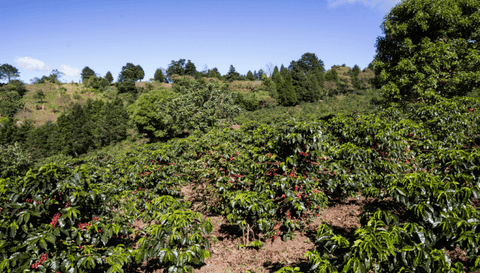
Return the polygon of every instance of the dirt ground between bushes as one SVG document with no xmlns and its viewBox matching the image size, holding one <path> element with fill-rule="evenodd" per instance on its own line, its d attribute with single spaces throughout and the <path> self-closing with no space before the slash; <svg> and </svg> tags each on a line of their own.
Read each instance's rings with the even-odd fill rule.
<svg viewBox="0 0 480 273">
<path fill-rule="evenodd" d="M 211 257 L 206 259 L 204 263 L 193 270 L 197 273 L 238 273 L 242 272 L 261 273 L 273 273 L 285 266 L 299 267 L 301 272 L 309 272 L 310 264 L 304 256 L 307 251 L 313 251 L 316 231 L 322 222 L 326 222 L 338 233 L 344 235 L 352 234 L 354 230 L 360 227 L 360 218 L 365 206 L 375 202 L 372 198 L 368 199 L 351 197 L 345 200 L 330 200 L 330 204 L 323 212 L 320 217 L 313 221 L 307 230 L 296 232 L 293 240 L 283 241 L 279 239 L 275 241 L 269 240 L 259 249 L 253 249 L 239 248 L 239 244 L 242 244 L 242 233 L 239 228 L 229 225 L 225 217 L 210 215 L 198 210 L 200 203 L 196 198 L 191 186 L 184 186 L 181 191 L 192 204 L 192 210 L 200 212 L 203 218 L 211 218 L 213 225 L 213 230 L 211 234 L 219 240 L 210 249 Z M 457 248 L 447 252 L 452 259 L 465 262 L 465 252 Z M 147 263 L 143 263 L 135 272 L 141 273 L 145 272 L 160 273 L 165 273 L 164 269 L 148 269 Z M 134 225 L 135 230 L 139 231 L 146 225 L 138 220 Z M 480 273 L 479 270 L 471 273 Z"/>
<path fill-rule="evenodd" d="M 200 212 L 204 218 L 208 218 L 212 219 L 213 227 L 213 231 L 210 235 L 215 236 L 219 241 L 210 248 L 211 257 L 206 259 L 205 263 L 195 269 L 194 272 L 203 273 L 223 272 L 228 273 L 246 272 L 249 271 L 253 273 L 271 273 L 276 271 L 284 266 L 299 267 L 302 272 L 308 272 L 310 268 L 310 264 L 304 256 L 308 250 L 313 251 L 314 247 L 315 234 L 319 225 L 324 221 L 331 225 L 338 230 L 342 230 L 347 233 L 356 229 L 359 225 L 359 217 L 365 199 L 350 198 L 344 201 L 336 203 L 326 208 L 322 215 L 311 224 L 309 229 L 301 232 L 296 232 L 294 240 L 283 241 L 279 239 L 266 241 L 263 246 L 258 249 L 248 248 L 239 248 L 239 244 L 242 244 L 242 232 L 237 227 L 229 225 L 224 216 L 213 216 Z M 192 210 L 198 211 L 199 202 L 195 198 L 195 197 L 190 185 L 182 188 L 182 192 L 192 204 Z M 163 273 L 162 269 L 150 270 L 145 268 L 146 263 L 143 263 L 143 269 L 136 272 L 146 272 Z M 136 221 L 134 225 L 135 230 L 140 230 L 145 224 Z"/>
</svg>

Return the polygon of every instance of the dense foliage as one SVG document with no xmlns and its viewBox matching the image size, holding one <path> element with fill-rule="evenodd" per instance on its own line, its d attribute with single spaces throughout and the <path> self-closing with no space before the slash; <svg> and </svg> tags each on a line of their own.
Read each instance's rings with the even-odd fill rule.
<svg viewBox="0 0 480 273">
<path fill-rule="evenodd" d="M 14 177 L 18 175 L 23 175 L 32 165 L 32 161 L 30 157 L 22 148 L 16 141 L 13 145 L 6 145 L 4 146 L 0 144 L 0 177 Z"/>
<path fill-rule="evenodd" d="M 90 78 L 95 76 L 95 72 L 89 67 L 87 66 L 82 69 L 81 76 L 82 82 L 84 83 Z"/>
<path fill-rule="evenodd" d="M 21 143 L 22 148 L 31 155 L 33 161 L 38 162 L 48 157 L 63 155 L 65 156 L 76 157 L 90 150 L 113 144 L 126 139 L 129 126 L 129 118 L 123 103 L 121 100 L 117 98 L 111 102 L 104 102 L 100 100 L 87 100 L 86 104 L 82 106 L 78 104 L 74 105 L 71 111 L 61 114 L 55 123 L 48 122 L 44 125 L 38 127 L 34 127 L 31 120 L 28 120 L 20 126 L 11 118 L 4 121 L 0 127 L 0 145 L 12 145 L 16 142 Z"/>
<path fill-rule="evenodd" d="M 193 131 L 200 131 L 205 132 L 214 127 L 221 125 L 226 126 L 228 123 L 240 110 L 238 106 L 234 105 L 234 94 L 226 89 L 214 84 L 204 84 L 198 83 L 191 89 L 182 88 L 182 92 L 178 93 L 164 89 L 155 90 L 141 95 L 137 101 L 128 108 L 129 115 L 137 127 L 140 133 L 147 135 L 150 140 L 166 139 L 181 136 Z"/>
<path fill-rule="evenodd" d="M 59 71 L 56 69 L 52 70 L 52 71 L 49 76 L 42 76 L 41 78 L 35 77 L 32 80 L 31 78 L 31 83 L 33 84 L 52 83 L 59 83 L 63 73 Z"/>
<path fill-rule="evenodd" d="M 231 225 L 238 225 L 244 232 L 244 245 L 255 245 L 270 238 L 291 238 L 294 231 L 302 229 L 319 214 L 332 198 L 344 198 L 356 194 L 375 198 L 377 206 L 367 207 L 360 226 L 351 238 L 342 236 L 324 224 L 318 230 L 317 249 L 307 253 L 315 272 L 353 271 L 372 270 L 394 272 L 417 269 L 421 271 L 459 272 L 464 266 L 470 271 L 478 269 L 480 257 L 477 245 L 479 231 L 480 211 L 474 205 L 478 201 L 480 157 L 478 151 L 480 127 L 479 102 L 472 98 L 461 98 L 431 106 L 415 103 L 403 112 L 392 108 L 372 115 L 348 114 L 301 122 L 292 121 L 275 125 L 245 123 L 240 130 L 215 129 L 205 134 L 199 131 L 189 137 L 135 148 L 115 155 L 108 153 L 59 165 L 47 165 L 31 171 L 19 179 L 2 179 L 2 249 L 2 271 L 32 268 L 64 271 L 74 267 L 77 272 L 91 272 L 95 269 L 118 271 L 154 257 L 160 267 L 181 271 L 189 269 L 208 256 L 210 223 L 189 210 L 189 203 L 180 201 L 180 186 L 193 185 L 202 201 L 203 209 L 226 217 Z M 453 264 L 446 252 L 458 246 L 465 251 L 467 260 Z M 142 219 L 147 225 L 133 236 L 132 223 L 133 219 Z"/>
<path fill-rule="evenodd" d="M 11 118 L 16 114 L 19 109 L 25 105 L 25 103 L 22 99 L 27 91 L 22 81 L 14 80 L 10 80 L 9 83 L 1 87 L 0 88 L 0 117 L 4 117 Z"/>
<path fill-rule="evenodd" d="M 427 0 L 407 0 L 398 4 L 387 14 L 381 27 L 386 36 L 377 38 L 377 52 L 374 63 L 377 84 L 381 86 L 384 93 L 382 103 L 395 105 L 420 100 L 433 103 L 437 102 L 441 97 L 451 97 L 465 94 L 480 84 L 480 49 L 477 42 L 480 37 L 480 2 L 473 0 L 447 0 L 443 1 Z"/>
<path fill-rule="evenodd" d="M 343 200 L 353 196 L 367 198 L 359 223 L 351 233 L 342 233 L 324 222 L 317 229 L 314 249 L 305 252 L 313 272 L 460 272 L 480 270 L 480 100 L 476 97 L 457 97 L 474 91 L 479 81 L 479 4 L 471 0 L 454 1 L 406 0 L 394 7 L 381 26 L 386 36 L 378 38 L 376 59 L 368 68 L 334 66 L 325 73 L 322 61 L 314 53 L 306 53 L 287 68 L 267 66 L 267 75 L 261 70 L 241 76 L 232 65 L 228 74 L 222 77 L 216 68 L 199 72 L 190 60 L 173 61 L 166 71 L 167 80 L 174 83 L 171 89 L 150 85 L 126 111 L 120 98 L 109 102 L 97 100 L 74 106 L 70 112 L 59 116 L 56 123 L 34 128 L 30 121 L 19 127 L 10 117 L 21 96 L 22 84 L 15 83 L 4 86 L 0 92 L 3 117 L 0 136 L 0 272 L 121 272 L 138 269 L 142 263 L 167 272 L 186 272 L 202 266 L 216 237 L 212 236 L 212 222 L 197 211 L 222 216 L 242 231 L 242 245 L 257 247 L 269 240 L 292 239 L 296 231 L 305 230 L 333 200 Z M 129 118 L 153 143 L 116 152 L 105 150 L 78 159 L 79 155 L 124 139 Z M 144 78 L 144 70 L 128 62 L 119 75 L 116 91 L 137 96 L 136 81 Z M 382 85 L 383 96 L 372 106 L 365 100 L 376 96 L 375 90 L 359 91 L 368 88 L 366 76 L 373 70 L 377 76 L 374 84 Z M 200 205 L 194 208 L 183 193 L 188 188 Z M 85 83 L 93 88 L 103 80 L 92 75 Z M 49 156 L 54 158 L 32 167 L 32 161 Z M 298 272 L 299 268 L 285 267 L 278 272 Z M 230 127 L 232 119 L 242 126 L 237 130 Z M 58 82 L 59 72 L 54 70 L 50 79 Z M 156 81 L 165 81 L 160 68 Z M 253 112 L 240 114 L 240 106 Z M 329 97 L 339 91 L 349 95 Z M 462 253 L 459 257 L 451 256 L 452 251 Z"/>
<path fill-rule="evenodd" d="M 7 79 L 9 83 L 10 82 L 12 78 L 18 78 L 20 73 L 17 68 L 9 64 L 3 64 L 1 65 L 0 66 L 0 80 L 5 79 Z"/>
</svg>

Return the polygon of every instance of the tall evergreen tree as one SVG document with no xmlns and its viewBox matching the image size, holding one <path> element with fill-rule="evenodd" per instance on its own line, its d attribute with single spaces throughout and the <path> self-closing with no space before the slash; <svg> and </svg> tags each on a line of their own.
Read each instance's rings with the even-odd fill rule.
<svg viewBox="0 0 480 273">
<path fill-rule="evenodd" d="M 324 87 L 325 78 L 324 77 L 325 70 L 323 61 L 318 58 L 314 53 L 304 53 L 299 60 L 291 62 L 289 68 L 290 72 L 295 71 L 292 74 L 293 82 L 299 96 L 299 101 L 315 101 L 314 98 L 321 94 Z M 317 80 L 317 84 L 310 83 L 311 87 L 309 92 L 308 89 L 303 83 L 307 80 L 308 76 L 305 75 L 309 73 L 315 75 L 315 79 Z M 305 77 L 299 75 L 304 73 Z M 319 90 L 312 90 L 316 88 Z"/>
<path fill-rule="evenodd" d="M 297 100 L 300 102 L 309 101 L 311 100 L 308 91 L 306 84 L 307 84 L 307 77 L 305 73 L 300 67 L 301 66 L 296 65 L 294 61 L 292 61 L 292 63 L 289 68 L 292 79 L 292 82 L 295 89 Z"/>
<path fill-rule="evenodd" d="M 233 65 L 230 65 L 229 72 L 226 74 L 225 79 L 226 80 L 230 82 L 232 82 L 238 79 L 239 77 L 239 73 L 237 72 L 236 71 Z"/>
<path fill-rule="evenodd" d="M 272 79 L 274 74 L 279 74 L 280 76 L 279 70 L 277 66 L 276 65 L 273 69 L 272 74 Z"/>
<path fill-rule="evenodd" d="M 52 129 L 53 125 L 50 120 L 47 123 L 37 128 L 32 129 L 28 134 L 26 139 L 25 146 L 31 155 L 33 160 L 37 160 L 49 156 L 52 149 L 49 144 L 48 140 L 51 135 L 56 132 Z"/>
<path fill-rule="evenodd" d="M 352 84 L 355 89 L 361 89 L 361 83 L 359 79 L 359 75 L 361 71 L 359 67 L 356 65 L 355 64 L 353 68 L 350 72 L 351 80 Z"/>
<path fill-rule="evenodd" d="M 249 70 L 247 73 L 247 77 L 246 75 L 247 80 L 252 81 L 256 80 L 255 79 L 253 73 Z"/>
<path fill-rule="evenodd" d="M 280 89 L 283 84 L 282 83 L 283 80 L 280 74 L 279 70 L 277 66 L 275 66 L 272 75 L 272 79 L 275 83 L 277 87 L 277 89 Z"/>
<path fill-rule="evenodd" d="M 480 51 L 478 46 L 480 37 L 480 0 L 446 0 L 442 1 L 426 0 L 402 0 L 385 15 L 381 27 L 384 37 L 377 37 L 376 44 L 376 55 L 373 63 L 375 71 L 375 85 L 382 88 L 381 97 L 377 102 L 383 107 L 402 107 L 406 104 L 420 100 L 424 101 L 428 104 L 434 104 L 446 98 L 452 98 L 458 96 L 464 96 L 480 83 Z"/>
<path fill-rule="evenodd" d="M 87 152 L 89 148 L 93 146 L 92 138 L 90 132 L 90 128 L 87 126 L 90 124 L 87 119 L 81 105 L 75 104 L 72 109 L 69 115 L 70 129 L 72 136 L 72 140 L 71 145 L 73 155 L 76 157 Z"/>
<path fill-rule="evenodd" d="M 318 81 L 316 77 L 316 73 L 312 72 L 306 74 L 307 78 L 306 86 L 307 90 L 307 97 L 309 97 L 304 100 L 306 101 L 313 102 L 318 101 L 321 97 L 321 90 L 319 86 Z"/>
<path fill-rule="evenodd" d="M 194 77 L 195 76 L 197 72 L 196 67 L 190 60 L 188 60 L 186 65 L 185 66 L 185 75 L 192 76 Z"/>
<path fill-rule="evenodd" d="M 112 101 L 107 103 L 102 107 L 97 124 L 94 128 L 97 143 L 102 147 L 114 143 L 124 140 L 127 136 L 127 132 L 129 120 L 128 114 L 124 106 L 123 101 L 119 98 L 117 98 Z"/>
<path fill-rule="evenodd" d="M 293 84 L 292 76 L 289 74 L 288 73 L 285 80 L 285 84 L 284 84 L 282 93 L 284 97 L 283 105 L 286 106 L 292 106 L 296 105 L 297 101 L 297 95 L 294 87 Z"/>
<path fill-rule="evenodd" d="M 277 90 L 278 102 L 280 105 L 284 105 L 286 98 L 284 84 L 285 86 L 285 82 L 284 80 L 281 76 L 277 66 L 276 65 L 272 74 L 272 79 L 275 84 Z"/>
<path fill-rule="evenodd" d="M 114 80 L 112 75 L 110 71 L 108 71 L 105 76 L 105 78 L 108 82 L 110 85 L 113 81 Z"/>
<path fill-rule="evenodd" d="M 276 100 L 278 99 L 278 95 L 277 88 L 275 83 L 272 79 L 267 77 L 265 73 L 265 75 L 263 81 L 262 81 L 266 88 L 267 93 L 268 92 L 270 97 L 276 99 Z"/>
</svg>

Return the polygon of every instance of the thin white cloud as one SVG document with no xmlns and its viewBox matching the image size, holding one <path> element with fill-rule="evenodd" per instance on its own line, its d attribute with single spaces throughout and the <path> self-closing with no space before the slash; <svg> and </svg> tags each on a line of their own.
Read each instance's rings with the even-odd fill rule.
<svg viewBox="0 0 480 273">
<path fill-rule="evenodd" d="M 384 10 L 388 11 L 392 8 L 397 4 L 401 2 L 401 0 L 328 0 L 328 3 L 330 7 L 334 7 L 341 4 L 352 4 L 356 2 L 362 3 L 363 5 L 374 8 L 380 5 L 380 7 Z"/>
<path fill-rule="evenodd" d="M 53 69 L 50 67 L 45 65 L 45 63 L 39 60 L 28 57 L 22 57 L 15 60 L 14 60 L 17 64 L 17 65 L 26 70 L 48 70 L 46 71 Z"/>
<path fill-rule="evenodd" d="M 74 67 L 67 65 L 62 64 L 60 67 L 60 71 L 65 74 L 64 75 L 72 77 L 79 77 L 81 73 L 82 72 L 78 69 Z"/>
</svg>

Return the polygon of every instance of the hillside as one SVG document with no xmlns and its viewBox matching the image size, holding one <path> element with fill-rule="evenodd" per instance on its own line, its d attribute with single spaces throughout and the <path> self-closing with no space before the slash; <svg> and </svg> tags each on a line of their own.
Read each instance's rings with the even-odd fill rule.
<svg viewBox="0 0 480 273">
<path fill-rule="evenodd" d="M 41 84 L 30 84 L 24 85 L 28 91 L 24 96 L 25 106 L 13 117 L 21 123 L 28 119 L 33 120 L 36 126 L 42 125 L 49 121 L 55 122 L 62 112 L 66 112 L 71 109 L 73 105 L 77 103 L 83 105 L 89 99 L 96 100 L 110 101 L 116 96 L 117 92 L 115 85 L 110 86 L 101 91 L 86 87 L 80 83 L 62 83 L 58 84 L 45 83 Z M 171 84 L 165 84 L 146 82 L 137 82 L 136 86 L 145 90 L 151 90 L 160 86 L 171 88 Z M 34 94 L 40 90 L 45 94 L 45 98 L 41 101 L 34 99 Z"/>
<path fill-rule="evenodd" d="M 114 84 L 110 85 L 103 90 L 97 90 L 80 83 L 62 83 L 58 84 L 45 83 L 41 84 L 27 84 L 25 86 L 28 91 L 24 96 L 25 106 L 13 117 L 22 123 L 27 119 L 33 120 L 36 126 L 42 125 L 49 121 L 55 122 L 62 112 L 66 112 L 76 103 L 83 105 L 88 99 L 108 101 L 112 100 L 117 94 L 117 89 Z M 276 101 L 272 97 L 266 86 L 260 81 L 234 81 L 230 83 L 213 78 L 206 78 L 206 82 L 217 82 L 222 86 L 228 83 L 228 88 L 233 91 L 238 92 L 247 100 L 254 100 L 253 104 L 258 108 L 274 105 Z M 367 68 L 358 75 L 363 85 L 363 90 L 354 90 L 349 72 L 351 67 L 335 66 L 331 69 L 336 69 L 339 77 L 340 84 L 333 82 L 326 82 L 325 87 L 330 89 L 330 94 L 334 95 L 338 94 L 340 99 L 346 94 L 354 92 L 363 94 L 364 90 L 371 89 L 369 82 L 375 75 Z M 157 89 L 161 86 L 167 88 L 172 88 L 175 84 L 179 86 L 192 86 L 195 80 L 191 78 L 192 83 L 188 83 L 188 79 L 184 77 L 178 77 L 176 83 L 138 82 L 135 84 L 140 93 Z M 41 91 L 45 94 L 45 98 L 41 101 L 34 99 L 34 93 Z M 128 94 L 123 94 L 120 96 L 126 100 L 131 100 Z"/>
<path fill-rule="evenodd" d="M 3 245 L 1 269 L 48 269 L 65 271 L 74 268 L 87 272 L 121 271 L 126 272 L 184 272 L 188 269 L 198 272 L 332 272 L 336 270 L 348 272 L 400 272 L 402 268 L 420 269 L 425 266 L 433 272 L 472 272 L 477 271 L 480 251 L 477 246 L 480 214 L 479 183 L 480 101 L 474 98 L 458 98 L 431 106 L 420 103 L 408 106 L 404 111 L 390 109 L 369 114 L 348 113 L 298 122 L 291 120 L 274 124 L 245 123 L 239 130 L 215 129 L 207 133 L 197 132 L 188 137 L 118 150 L 103 149 L 77 159 L 36 167 L 17 179 L 0 179 Z"/>
<path fill-rule="evenodd" d="M 333 69 L 337 72 L 338 77 L 337 81 L 325 81 L 325 87 L 328 91 L 329 94 L 346 93 L 351 93 L 356 91 L 352 83 L 352 78 L 350 72 L 352 68 L 345 66 L 334 66 L 325 72 L 328 73 Z M 359 73 L 358 77 L 361 83 L 362 89 L 370 89 L 373 87 L 370 82 L 375 76 L 373 72 L 369 68 L 365 68 L 364 70 Z"/>
</svg>

